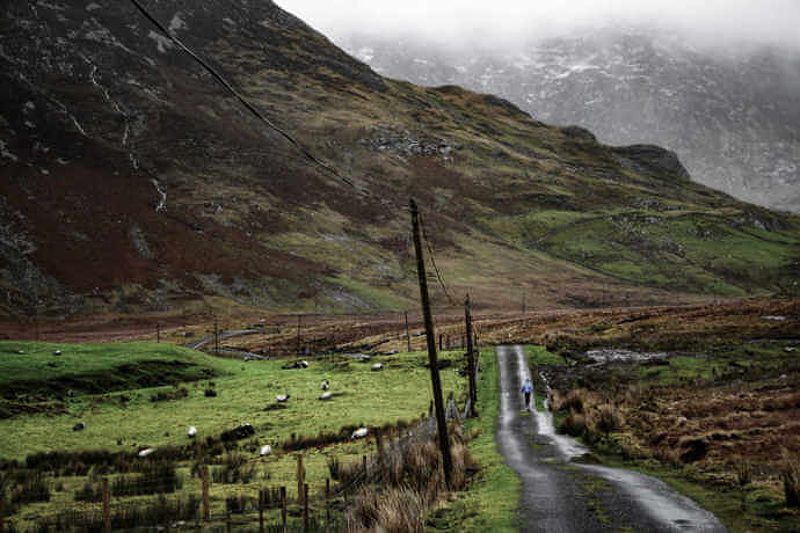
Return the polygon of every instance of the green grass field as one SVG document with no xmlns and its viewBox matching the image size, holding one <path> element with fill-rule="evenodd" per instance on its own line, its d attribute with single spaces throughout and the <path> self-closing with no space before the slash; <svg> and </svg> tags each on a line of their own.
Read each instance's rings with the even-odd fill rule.
<svg viewBox="0 0 800 533">
<path fill-rule="evenodd" d="M 0 386 L 9 418 L 0 419 L 0 458 L 21 460 L 34 452 L 93 450 L 126 451 L 188 444 L 187 427 L 197 426 L 199 441 L 245 422 L 254 425 L 256 436 L 240 442 L 237 449 L 258 472 L 245 484 L 211 484 L 212 511 L 222 513 L 226 495 L 256 495 L 260 488 L 288 486 L 290 495 L 296 494 L 296 455 L 302 452 L 311 493 L 319 493 L 329 475 L 328 460 L 334 456 L 344 463 L 358 461 L 363 454 L 374 452 L 373 439 L 308 448 L 300 452 L 284 452 L 279 445 L 292 436 L 314 436 L 322 432 L 337 432 L 344 426 L 380 426 L 414 420 L 427 411 L 431 396 L 426 354 L 408 353 L 361 362 L 341 356 L 313 358 L 308 369 L 282 369 L 288 360 L 246 362 L 216 358 L 202 353 L 163 344 L 56 345 L 40 343 L 0 342 Z M 88 479 L 74 476 L 50 479 L 53 490 L 50 502 L 26 504 L 16 518 L 22 525 L 67 508 L 82 508 L 87 505 L 74 502 L 74 494 Z M 458 376 L 455 365 L 440 372 L 445 393 L 454 392 L 459 399 L 463 394 L 464 379 Z M 191 462 L 178 464 L 183 483 L 180 494 L 199 494 L 199 479 L 190 476 Z M 324 402 L 319 400 L 321 380 L 329 378 L 334 399 Z M 274 409 L 276 395 L 288 393 L 292 396 L 284 409 Z M 257 457 L 259 446 L 270 443 L 276 453 L 266 458 Z M 173 400 L 152 401 L 153 395 L 169 396 L 180 388 L 187 391 Z M 371 365 L 378 360 L 384 364 L 382 372 L 371 371 Z M 74 387 L 72 397 L 63 392 L 65 381 Z M 86 430 L 77 432 L 72 429 L 78 421 L 86 423 Z M 142 374 L 147 383 L 171 383 L 167 385 L 142 386 Z M 205 397 L 206 388 L 216 390 L 217 397 Z M 442 360 L 462 354 L 444 351 Z M 97 392 L 98 384 L 111 389 L 106 392 Z M 57 394 L 47 395 L 48 383 Z M 19 412 L 24 407 L 32 412 Z"/>
</svg>

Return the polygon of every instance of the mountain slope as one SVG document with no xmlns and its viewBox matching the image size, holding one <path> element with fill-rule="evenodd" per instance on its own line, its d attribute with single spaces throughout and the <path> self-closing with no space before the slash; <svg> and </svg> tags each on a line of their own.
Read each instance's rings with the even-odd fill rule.
<svg viewBox="0 0 800 533">
<path fill-rule="evenodd" d="M 540 120 L 561 124 L 579 124 L 593 130 L 603 142 L 614 144 L 652 142 L 676 151 L 696 180 L 750 202 L 800 212 L 800 56 L 796 51 L 771 48 L 724 49 L 694 46 L 679 36 L 628 29 L 599 29 L 492 50 L 452 49 L 412 39 L 400 39 L 387 35 L 351 35 L 342 37 L 340 43 L 385 75 L 427 85 L 457 84 L 471 89 L 497 94 L 516 103 Z"/>
<path fill-rule="evenodd" d="M 608 148 L 583 129 L 549 127 L 503 100 L 451 87 L 429 89 L 385 79 L 270 2 L 219 0 L 196 3 L 174 0 L 145 3 L 153 13 L 251 99 L 261 111 L 352 180 L 356 188 L 315 165 L 279 135 L 251 117 L 206 73 L 153 28 L 131 5 L 14 1 L 4 5 L 0 33 L 0 147 L 0 279 L 4 313 L 25 316 L 101 311 L 179 310 L 228 301 L 280 310 L 397 309 L 413 305 L 415 275 L 408 242 L 407 198 L 413 194 L 421 204 L 439 264 L 457 297 L 469 288 L 485 306 L 509 305 L 525 289 L 532 305 L 581 305 L 613 300 L 631 303 L 695 298 L 699 294 L 739 295 L 754 292 L 796 290 L 799 232 L 797 219 L 748 205 L 690 181 L 675 155 L 656 147 Z M 437 304 L 448 301 L 438 291 Z"/>
</svg>

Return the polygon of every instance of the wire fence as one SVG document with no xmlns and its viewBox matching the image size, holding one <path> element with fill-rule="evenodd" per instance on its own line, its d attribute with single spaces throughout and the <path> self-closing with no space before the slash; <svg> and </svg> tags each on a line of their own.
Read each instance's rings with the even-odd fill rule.
<svg viewBox="0 0 800 533">
<path fill-rule="evenodd" d="M 323 489 L 311 490 L 305 479 L 302 456 L 298 456 L 298 486 L 263 484 L 254 495 L 251 484 L 236 491 L 234 483 L 215 483 L 207 465 L 195 465 L 190 470 L 190 478 L 184 479 L 176 473 L 173 462 L 171 468 L 161 465 L 133 473 L 107 477 L 89 476 L 84 487 L 75 493 L 75 505 L 60 511 L 55 515 L 33 520 L 23 528 L 0 520 L 0 531 L 9 532 L 25 531 L 44 532 L 80 531 L 101 532 L 118 530 L 147 531 L 156 529 L 165 531 L 200 528 L 211 531 L 307 532 L 326 531 L 343 531 L 347 529 L 347 509 L 364 487 L 381 483 L 387 479 L 391 464 L 402 461 L 411 446 L 437 438 L 436 417 L 428 416 L 417 424 L 385 440 L 379 429 L 372 432 L 376 447 L 375 453 L 362 456 L 361 461 L 345 465 L 348 473 L 337 480 L 327 479 Z M 446 416 L 449 421 L 462 419 L 469 410 L 469 403 L 460 410 L 452 394 L 447 401 Z M 211 500 L 211 485 L 226 486 L 223 497 L 217 490 Z"/>
</svg>

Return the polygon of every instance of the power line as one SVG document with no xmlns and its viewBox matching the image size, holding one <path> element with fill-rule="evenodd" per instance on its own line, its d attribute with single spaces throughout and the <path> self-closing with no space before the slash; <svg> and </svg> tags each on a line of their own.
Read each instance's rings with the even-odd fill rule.
<svg viewBox="0 0 800 533">
<path fill-rule="evenodd" d="M 140 13 L 152 23 L 163 34 L 167 37 L 199 64 L 252 114 L 271 129 L 283 137 L 309 160 L 353 188 L 358 190 L 356 186 L 351 179 L 343 175 L 333 166 L 319 159 L 306 148 L 290 134 L 275 124 L 265 116 L 243 96 L 219 73 L 171 32 L 144 7 L 139 0 L 130 0 Z"/>
<path fill-rule="evenodd" d="M 420 225 L 430 260 L 438 281 L 444 293 L 451 305 L 455 306 L 457 304 L 451 295 L 445 283 L 442 275 L 436 263 L 432 246 L 429 238 L 427 234 L 426 228 L 422 214 L 421 212 L 419 217 L 420 221 Z"/>
</svg>

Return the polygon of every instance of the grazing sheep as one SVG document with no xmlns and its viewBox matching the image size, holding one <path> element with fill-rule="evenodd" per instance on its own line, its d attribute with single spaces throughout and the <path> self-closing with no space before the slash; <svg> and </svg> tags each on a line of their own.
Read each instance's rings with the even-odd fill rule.
<svg viewBox="0 0 800 533">
<path fill-rule="evenodd" d="M 332 399 L 333 396 L 331 392 L 324 392 L 319 396 L 319 400 L 323 401 L 327 401 Z"/>
<path fill-rule="evenodd" d="M 381 363 L 376 363 L 371 366 L 371 370 L 374 371 L 382 371 L 384 367 L 385 366 Z"/>
<path fill-rule="evenodd" d="M 325 379 L 321 384 L 321 390 L 326 391 L 328 391 L 330 387 L 330 384 L 328 379 Z"/>
<path fill-rule="evenodd" d="M 58 356 L 62 355 L 62 351 L 59 349 L 55 350 L 54 349 L 53 355 Z"/>
<path fill-rule="evenodd" d="M 290 399 L 290 395 L 289 394 L 285 394 L 283 395 L 277 395 L 276 397 L 276 401 L 279 403 L 285 403 Z"/>
<path fill-rule="evenodd" d="M 352 433 L 351 439 L 356 439 L 365 438 L 368 434 L 368 430 L 365 426 L 361 428 L 357 429 Z"/>
<path fill-rule="evenodd" d="M 147 457 L 156 451 L 155 448 L 147 448 L 140 450 L 137 455 L 141 458 L 145 458 Z"/>
<path fill-rule="evenodd" d="M 260 456 L 265 457 L 263 456 L 268 456 L 272 454 L 272 447 L 269 445 L 265 445 L 260 448 Z"/>
<path fill-rule="evenodd" d="M 298 364 L 298 368 L 307 368 L 309 367 L 309 363 L 305 360 L 301 360 Z"/>
<path fill-rule="evenodd" d="M 81 431 L 85 429 L 86 428 L 86 424 L 83 422 L 79 422 L 73 426 L 73 431 Z"/>
<path fill-rule="evenodd" d="M 194 426 L 190 426 L 188 429 L 187 434 L 189 438 L 193 438 L 196 437 L 197 433 L 197 428 Z"/>
</svg>

